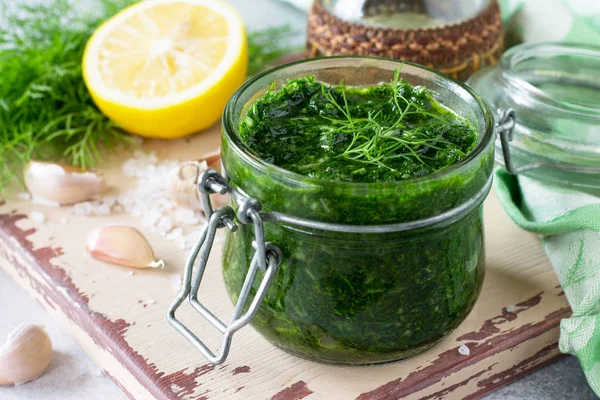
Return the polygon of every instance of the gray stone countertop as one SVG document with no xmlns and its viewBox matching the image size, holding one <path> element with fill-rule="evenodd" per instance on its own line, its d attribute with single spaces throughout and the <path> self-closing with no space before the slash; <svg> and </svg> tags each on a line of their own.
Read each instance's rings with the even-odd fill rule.
<svg viewBox="0 0 600 400">
<path fill-rule="evenodd" d="M 0 270 L 0 307 L 2 314 L 0 321 L 0 345 L 11 330 L 20 323 L 31 323 L 44 325 L 51 337 L 56 351 L 55 357 L 46 374 L 36 381 L 18 387 L 8 388 L 0 388 L 0 400 L 120 400 L 126 398 L 108 377 L 104 376 L 75 342 L 65 334 L 44 310 L 2 270 Z M 486 400 L 591 400 L 597 398 L 586 383 L 583 373 L 576 358 L 569 356 L 553 363 L 532 374 L 498 390 L 485 397 Z M 295 35 L 291 40 L 294 45 L 303 46 L 305 31 L 305 14 L 285 4 L 267 0 L 229 0 L 242 14 L 250 31 L 288 22 L 294 29 Z M 264 12 L 268 6 L 270 12 Z"/>
</svg>

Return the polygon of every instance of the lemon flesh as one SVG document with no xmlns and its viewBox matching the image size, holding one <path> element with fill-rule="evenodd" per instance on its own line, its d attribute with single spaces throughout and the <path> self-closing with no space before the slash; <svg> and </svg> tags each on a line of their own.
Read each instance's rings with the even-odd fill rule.
<svg viewBox="0 0 600 400">
<path fill-rule="evenodd" d="M 243 82 L 246 75 L 248 59 L 246 37 L 242 20 L 232 7 L 220 0 L 147 0 L 125 9 L 99 27 L 87 44 L 83 60 L 83 73 L 86 84 L 94 100 L 103 113 L 128 131 L 145 137 L 164 138 L 177 138 L 197 132 L 210 126 L 218 120 L 229 97 Z"/>
</svg>

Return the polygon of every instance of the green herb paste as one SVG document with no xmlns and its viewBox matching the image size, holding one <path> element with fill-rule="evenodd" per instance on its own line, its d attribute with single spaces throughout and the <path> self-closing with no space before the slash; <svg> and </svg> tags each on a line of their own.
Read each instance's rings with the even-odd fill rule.
<svg viewBox="0 0 600 400">
<path fill-rule="evenodd" d="M 263 211 L 276 211 L 320 221 L 360 225 L 368 225 L 412 221 L 437 215 L 466 201 L 482 188 L 490 176 L 493 164 L 492 146 L 487 146 L 467 167 L 430 178 L 433 174 L 467 158 L 477 142 L 477 133 L 469 123 L 435 102 L 428 90 L 412 87 L 397 76 L 390 83 L 364 88 L 325 85 L 312 78 L 294 79 L 277 91 L 270 91 L 250 105 L 240 119 L 237 133 L 226 125 L 222 147 L 223 163 L 231 183 L 262 202 Z M 283 261 L 252 324 L 267 340 L 292 353 L 318 361 L 357 364 L 385 362 L 410 356 L 431 347 L 456 327 L 468 314 L 479 294 L 484 274 L 482 207 L 478 205 L 466 215 L 423 228 L 393 233 L 363 234 L 314 230 L 276 222 L 264 222 L 266 239 L 282 248 Z M 236 233 L 227 232 L 223 249 L 223 274 L 230 297 L 236 302 L 254 252 L 252 226 L 241 225 Z M 251 153 L 273 165 L 258 166 L 247 153 Z M 299 173 L 291 180 L 281 168 Z M 254 294 L 263 275 L 259 273 L 253 285 Z"/>
<path fill-rule="evenodd" d="M 439 171 L 462 160 L 475 146 L 477 135 L 475 129 L 466 121 L 440 105 L 434 100 L 431 92 L 422 87 L 413 87 L 403 80 L 399 80 L 397 71 L 394 81 L 370 87 L 329 86 L 310 77 L 294 79 L 277 91 L 269 91 L 249 108 L 239 127 L 240 135 L 252 151 L 265 160 L 290 171 L 325 180 L 360 182 L 386 182 L 419 177 Z"/>
</svg>

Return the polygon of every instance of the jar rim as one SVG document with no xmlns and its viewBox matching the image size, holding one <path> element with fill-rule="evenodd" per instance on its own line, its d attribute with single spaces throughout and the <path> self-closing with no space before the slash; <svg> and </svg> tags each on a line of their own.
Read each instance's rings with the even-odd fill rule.
<svg viewBox="0 0 600 400">
<path fill-rule="evenodd" d="M 501 73 L 512 89 L 526 96 L 534 101 L 539 102 L 553 109 L 562 113 L 579 116 L 584 115 L 589 118 L 600 119 L 600 104 L 589 102 L 584 104 L 560 97 L 560 102 L 551 94 L 539 88 L 521 76 L 517 71 L 517 67 L 524 62 L 543 57 L 553 56 L 557 57 L 572 56 L 596 60 L 600 61 L 600 47 L 573 43 L 562 43 L 542 42 L 540 43 L 529 43 L 516 46 L 506 51 L 503 55 L 500 62 Z"/>
<path fill-rule="evenodd" d="M 321 0 L 314 1 L 318 6 L 322 7 L 327 14 L 334 20 L 336 24 L 349 24 L 353 26 L 357 26 L 371 29 L 377 32 L 401 32 L 423 34 L 421 33 L 443 32 L 449 29 L 457 27 L 469 31 L 465 27 L 471 24 L 476 24 L 478 19 L 485 15 L 488 11 L 498 6 L 497 0 L 482 0 L 478 7 L 471 11 L 469 15 L 449 21 L 439 25 L 428 27 L 410 28 L 406 29 L 369 25 L 359 21 L 354 21 L 344 18 L 333 11 L 330 6 L 327 5 Z M 452 7 L 447 7 L 451 9 Z"/>
<path fill-rule="evenodd" d="M 268 169 L 276 171 L 282 175 L 287 180 L 296 183 L 319 185 L 334 185 L 359 189 L 377 187 L 383 188 L 411 184 L 419 184 L 442 179 L 468 165 L 486 150 L 493 141 L 495 131 L 494 118 L 486 102 L 472 89 L 468 85 L 438 71 L 415 63 L 386 58 L 363 56 L 330 56 L 298 60 L 272 68 L 253 77 L 244 83 L 232 96 L 227 103 L 222 118 L 223 134 L 236 151 L 249 163 L 262 170 Z M 356 64 L 357 60 L 366 63 L 372 63 L 371 67 L 376 67 L 380 63 L 393 63 L 399 66 L 407 66 L 429 72 L 438 79 L 446 81 L 452 84 L 456 91 L 461 91 L 474 100 L 479 107 L 484 121 L 485 131 L 474 149 L 462 160 L 440 171 L 420 177 L 388 182 L 352 182 L 329 180 L 311 177 L 282 168 L 259 157 L 241 140 L 237 122 L 242 115 L 236 115 L 238 103 L 246 91 L 263 88 L 254 87 L 258 82 L 275 73 L 298 65 L 315 64 L 326 62 L 338 63 L 342 66 L 349 66 L 345 62 Z"/>
</svg>

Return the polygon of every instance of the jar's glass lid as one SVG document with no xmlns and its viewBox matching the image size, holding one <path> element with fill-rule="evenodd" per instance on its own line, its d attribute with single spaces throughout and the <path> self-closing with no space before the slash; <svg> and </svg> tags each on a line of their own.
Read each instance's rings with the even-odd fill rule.
<svg viewBox="0 0 600 400">
<path fill-rule="evenodd" d="M 435 0 L 324 0 L 323 4 L 332 14 L 343 20 L 350 22 L 357 22 L 367 26 L 371 26 L 379 28 L 408 29 L 420 29 L 435 28 L 468 20 L 478 15 L 490 4 L 491 0 L 447 0 L 443 1 Z"/>
<path fill-rule="evenodd" d="M 468 83 L 491 105 L 492 110 L 512 108 L 516 111 L 517 123 L 510 149 L 516 170 L 533 177 L 569 186 L 594 189 L 600 189 L 600 48 L 586 47 L 570 44 L 542 44 L 518 45 L 505 53 L 498 67 L 485 70 L 471 77 Z M 504 158 L 499 156 L 498 161 L 504 164 Z"/>
</svg>

